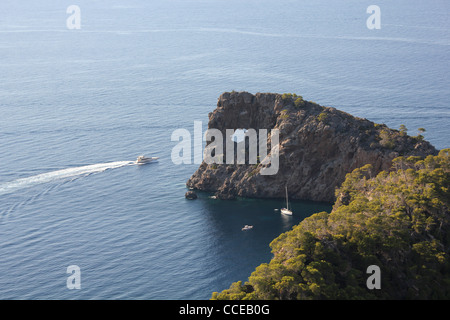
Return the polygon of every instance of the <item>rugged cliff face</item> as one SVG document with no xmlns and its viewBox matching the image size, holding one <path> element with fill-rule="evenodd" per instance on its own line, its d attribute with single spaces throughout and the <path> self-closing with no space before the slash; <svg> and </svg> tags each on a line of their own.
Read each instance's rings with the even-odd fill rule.
<svg viewBox="0 0 450 320">
<path fill-rule="evenodd" d="M 283 198 L 287 185 L 290 199 L 304 199 L 331 202 L 335 200 L 335 190 L 345 179 L 346 174 L 367 164 L 372 164 L 375 174 L 383 170 L 390 170 L 394 157 L 401 156 L 420 156 L 435 155 L 439 152 L 421 137 L 411 137 L 402 132 L 351 115 L 333 108 L 321 106 L 313 102 L 305 101 L 299 96 L 287 94 L 258 93 L 254 95 L 246 92 L 222 93 L 219 99 L 216 110 L 209 114 L 208 129 L 220 129 L 226 141 L 226 129 L 279 129 L 279 169 L 276 175 L 260 175 L 260 169 L 267 165 L 262 160 L 256 164 L 208 164 L 204 162 L 187 182 L 187 186 L 192 189 L 215 192 L 217 197 L 223 199 L 231 199 L 237 197 L 272 198 Z M 269 144 L 268 156 L 271 156 Z"/>
</svg>

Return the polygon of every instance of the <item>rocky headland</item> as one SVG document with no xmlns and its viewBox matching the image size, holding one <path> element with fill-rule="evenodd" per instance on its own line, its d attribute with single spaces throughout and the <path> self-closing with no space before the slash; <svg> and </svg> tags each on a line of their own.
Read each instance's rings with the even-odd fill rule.
<svg viewBox="0 0 450 320">
<path fill-rule="evenodd" d="M 238 197 L 265 198 L 283 198 L 287 185 L 290 199 L 297 199 L 330 202 L 335 202 L 335 191 L 342 183 L 348 173 L 367 164 L 372 165 L 374 175 L 382 171 L 389 171 L 392 166 L 392 160 L 397 157 L 437 155 L 438 151 L 420 135 L 411 137 L 404 131 L 392 129 L 383 124 L 377 124 L 369 120 L 356 117 L 334 108 L 321 106 L 314 102 L 306 101 L 300 96 L 293 94 L 259 93 L 254 95 L 247 92 L 226 92 L 219 97 L 217 107 L 209 116 L 208 129 L 219 129 L 227 140 L 226 129 L 279 129 L 279 171 L 274 175 L 260 175 L 260 169 L 267 165 L 262 161 L 255 164 L 208 164 L 204 161 L 186 184 L 188 188 L 211 192 L 221 199 L 232 199 Z M 268 146 L 268 156 L 272 155 Z"/>
</svg>

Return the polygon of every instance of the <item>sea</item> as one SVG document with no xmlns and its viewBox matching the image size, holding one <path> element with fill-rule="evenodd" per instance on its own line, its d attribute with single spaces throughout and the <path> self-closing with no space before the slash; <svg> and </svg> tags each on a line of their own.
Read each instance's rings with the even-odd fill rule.
<svg viewBox="0 0 450 320">
<path fill-rule="evenodd" d="M 450 147 L 450 80 L 450 4 L 448 0 L 345 1 L 323 0 L 305 1 L 283 0 L 83 0 L 1 0 L 0 5 L 0 299 L 42 300 L 71 299 L 203 300 L 239 281 L 246 281 L 255 268 L 271 260 L 270 242 L 314 213 L 331 210 L 331 204 L 292 200 L 293 216 L 282 216 L 279 211 L 285 204 L 284 199 L 241 199 L 226 201 L 211 198 L 211 194 L 200 192 L 196 200 L 185 199 L 186 182 L 200 164 L 193 162 L 176 165 L 170 154 L 178 141 L 173 141 L 172 134 L 176 129 L 187 129 L 193 135 L 194 121 L 200 121 L 206 130 L 209 114 L 216 108 L 218 96 L 225 91 L 295 93 L 305 98 L 396 129 L 404 123 L 410 135 L 418 135 L 418 128 L 425 128 L 424 137 L 439 149 Z M 139 166 L 132 163 L 141 154 L 160 158 L 156 162 Z M 253 225 L 252 230 L 242 231 L 244 225 Z M 378 10 L 367 10 L 375 4 Z"/>
</svg>

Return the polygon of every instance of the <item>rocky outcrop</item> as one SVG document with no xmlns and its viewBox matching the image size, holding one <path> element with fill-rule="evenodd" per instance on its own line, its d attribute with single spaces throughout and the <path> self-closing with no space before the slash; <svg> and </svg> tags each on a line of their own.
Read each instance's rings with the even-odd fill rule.
<svg viewBox="0 0 450 320">
<path fill-rule="evenodd" d="M 185 194 L 185 198 L 189 200 L 193 200 L 197 199 L 197 194 L 193 191 L 187 191 Z"/>
<path fill-rule="evenodd" d="M 391 129 L 382 124 L 377 124 L 365 119 L 358 118 L 334 108 L 321 106 L 313 102 L 305 101 L 299 96 L 288 94 L 258 93 L 254 95 L 247 92 L 222 93 L 218 101 L 217 107 L 209 116 L 208 129 L 219 129 L 226 140 L 226 129 L 279 129 L 279 169 L 276 175 L 261 175 L 260 170 L 266 165 L 259 162 L 255 164 L 208 164 L 203 162 L 198 169 L 187 182 L 187 187 L 215 193 L 218 198 L 231 199 L 238 197 L 269 198 L 283 198 L 287 185 L 290 199 L 305 199 L 317 201 L 333 202 L 335 197 L 335 189 L 344 181 L 346 174 L 366 164 L 372 164 L 375 174 L 383 170 L 390 170 L 393 159 L 399 156 L 420 156 L 435 155 L 439 152 L 420 136 L 412 137 L 403 132 Z"/>
</svg>

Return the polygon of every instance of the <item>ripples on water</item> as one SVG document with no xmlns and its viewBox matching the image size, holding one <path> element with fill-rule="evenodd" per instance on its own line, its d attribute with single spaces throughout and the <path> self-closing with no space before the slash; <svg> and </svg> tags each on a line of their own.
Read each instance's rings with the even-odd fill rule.
<svg viewBox="0 0 450 320">
<path fill-rule="evenodd" d="M 156 1 L 152 2 L 130 1 L 125 5 L 118 1 L 78 1 L 82 14 L 82 30 L 70 31 L 65 28 L 66 10 L 54 1 L 24 4 L 9 1 L 0 3 L 0 82 L 0 299 L 208 299 L 213 291 L 225 290 L 233 281 L 246 279 L 258 264 L 271 259 L 269 244 L 274 238 L 314 212 L 331 209 L 328 205 L 308 202 L 294 203 L 294 216 L 285 218 L 273 210 L 284 205 L 282 200 L 257 200 L 217 201 L 202 193 L 197 201 L 184 200 L 185 182 L 197 168 L 197 164 L 176 166 L 170 160 L 172 131 L 180 127 L 193 131 L 193 120 L 201 120 L 206 128 L 209 113 L 215 108 L 217 98 L 223 91 L 244 90 L 251 92 L 294 92 L 304 97 L 395 128 L 404 123 L 413 135 L 419 127 L 427 128 L 426 138 L 439 148 L 448 147 L 449 133 L 448 48 L 450 44 L 447 2 L 378 1 L 382 12 L 382 30 L 369 30 L 365 27 L 366 9 L 358 0 L 337 4 L 332 1 L 315 1 L 308 4 L 286 1 Z M 82 290 L 67 290 L 66 267 L 74 264 L 81 267 Z M 159 162 L 144 166 L 127 165 L 142 153 L 161 157 Z M 240 231 L 244 224 L 255 225 L 249 233 Z"/>
</svg>

